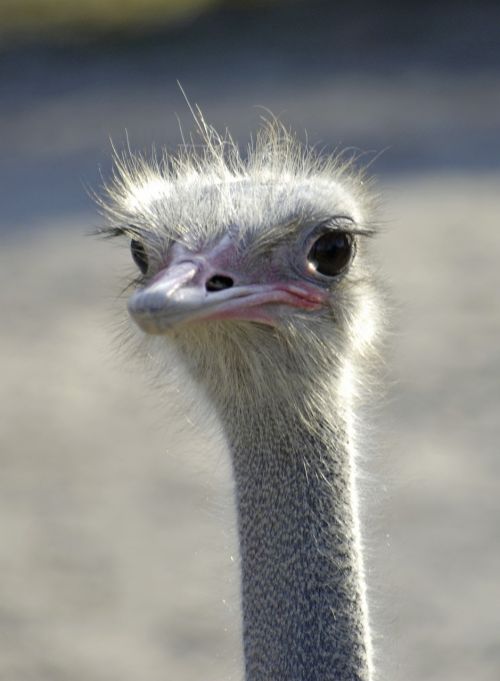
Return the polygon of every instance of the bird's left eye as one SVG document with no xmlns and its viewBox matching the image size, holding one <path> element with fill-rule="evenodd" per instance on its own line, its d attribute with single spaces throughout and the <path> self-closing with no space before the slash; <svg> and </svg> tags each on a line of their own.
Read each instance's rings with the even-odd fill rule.
<svg viewBox="0 0 500 681">
<path fill-rule="evenodd" d="M 352 236 L 348 233 L 337 231 L 332 231 L 322 235 L 315 241 L 310 250 L 307 258 L 310 266 L 316 271 L 324 276 L 333 277 L 338 275 L 344 271 L 351 261 L 354 248 Z"/>
<path fill-rule="evenodd" d="M 145 249 L 143 245 L 140 241 L 136 240 L 132 240 L 130 245 L 132 257 L 134 261 L 142 273 L 142 274 L 146 274 L 148 267 L 148 258 Z"/>
</svg>

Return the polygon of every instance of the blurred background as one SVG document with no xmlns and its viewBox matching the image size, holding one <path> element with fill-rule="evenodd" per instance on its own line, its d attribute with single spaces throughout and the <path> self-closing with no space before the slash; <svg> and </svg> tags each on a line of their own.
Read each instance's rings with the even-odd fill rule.
<svg viewBox="0 0 500 681">
<path fill-rule="evenodd" d="M 3 323 L 0 338 L 0 679 L 7 681 L 241 680 L 237 557 L 229 467 L 216 426 L 199 420 L 180 386 L 163 399 L 149 386 L 141 368 L 120 356 L 114 320 L 125 304 L 117 295 L 131 269 L 128 249 L 85 237 L 101 221 L 89 194 L 110 172 L 111 143 L 148 153 L 153 144 L 174 150 L 193 123 L 177 82 L 217 128 L 228 128 L 243 146 L 268 109 L 325 151 L 349 147 L 362 154 L 361 163 L 371 163 L 383 201 L 377 257 L 392 299 L 392 327 L 387 354 L 388 391 L 378 407 L 375 451 L 365 463 L 364 508 L 370 589 L 380 679 L 428 681 L 497 681 L 500 676 L 499 308 L 500 184 L 500 7 L 498 3 L 287 0 L 0 0 L 0 296 Z"/>
</svg>

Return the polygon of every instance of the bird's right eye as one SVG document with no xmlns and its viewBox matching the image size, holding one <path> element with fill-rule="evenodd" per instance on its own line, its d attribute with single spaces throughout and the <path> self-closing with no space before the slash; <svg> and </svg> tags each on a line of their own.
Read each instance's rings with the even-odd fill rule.
<svg viewBox="0 0 500 681">
<path fill-rule="evenodd" d="M 132 258 L 140 270 L 142 274 L 146 274 L 148 269 L 148 258 L 145 249 L 143 245 L 140 241 L 136 240 L 132 240 L 130 245 L 131 249 Z"/>
</svg>

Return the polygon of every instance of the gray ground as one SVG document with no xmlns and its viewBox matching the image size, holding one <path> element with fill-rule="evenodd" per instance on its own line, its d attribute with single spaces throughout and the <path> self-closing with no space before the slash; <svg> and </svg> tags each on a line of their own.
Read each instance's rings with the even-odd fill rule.
<svg viewBox="0 0 500 681">
<path fill-rule="evenodd" d="M 80 181 L 96 182 L 96 161 L 108 158 L 107 134 L 121 135 L 126 126 L 140 147 L 150 140 L 179 142 L 174 111 L 186 111 L 172 81 L 151 76 L 148 81 L 111 61 L 121 78 L 106 80 L 101 63 L 95 66 L 96 77 L 25 98 L 12 90 L 0 111 L 3 202 L 0 296 L 2 313 L 0 405 L 0 679 L 7 681 L 158 681 L 168 679 L 215 681 L 240 679 L 238 581 L 229 467 L 215 427 L 197 423 L 197 411 L 174 389 L 163 401 L 149 386 L 141 370 L 116 352 L 114 312 L 124 301 L 114 297 L 130 268 L 128 251 L 83 236 L 97 221 Z M 327 76 L 298 91 L 291 83 L 277 91 L 251 84 L 247 95 L 231 91 L 201 101 L 211 121 L 228 124 L 241 139 L 259 117 L 252 104 L 265 104 L 297 126 L 312 129 L 311 139 L 377 149 L 392 145 L 380 186 L 384 199 L 385 230 L 378 243 L 378 257 L 394 301 L 394 330 L 387 355 L 390 388 L 377 416 L 380 451 L 367 463 L 366 502 L 368 560 L 381 681 L 497 681 L 500 674 L 499 384 L 499 262 L 500 166 L 484 141 L 498 142 L 498 78 L 492 74 L 468 79 L 448 78 L 442 89 L 439 77 Z M 478 110 L 466 109 L 473 98 Z"/>
</svg>

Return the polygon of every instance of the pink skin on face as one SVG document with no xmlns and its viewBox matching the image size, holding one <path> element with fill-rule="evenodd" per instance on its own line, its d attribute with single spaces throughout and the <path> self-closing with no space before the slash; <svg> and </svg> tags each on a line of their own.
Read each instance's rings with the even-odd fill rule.
<svg viewBox="0 0 500 681">
<path fill-rule="evenodd" d="M 267 324 L 272 326 L 276 325 L 276 317 L 269 305 L 288 305 L 306 310 L 314 310 L 320 308 L 326 299 L 326 295 L 318 292 L 299 287 L 295 284 L 278 283 L 256 288 L 255 293 L 248 295 L 231 299 L 221 304 L 198 319 L 211 320 L 225 320 L 232 319 L 244 321 L 253 321 Z"/>
<path fill-rule="evenodd" d="M 128 302 L 129 311 L 136 322 L 146 333 L 162 334 L 180 324 L 197 321 L 220 320 L 231 320 L 252 321 L 274 326 L 278 323 L 279 315 L 277 307 L 285 305 L 305 310 L 319 309 L 327 300 L 327 292 L 316 287 L 311 282 L 281 281 L 277 280 L 264 284 L 254 280 L 262 277 L 255 274 L 242 275 L 239 271 L 239 258 L 231 238 L 226 236 L 210 252 L 194 253 L 177 244 L 171 250 L 166 267 L 156 274 L 148 284 L 134 293 Z M 212 289 L 208 284 L 215 277 L 229 279 L 229 285 L 220 289 Z M 273 272 L 273 278 L 279 276 L 279 272 Z"/>
</svg>

